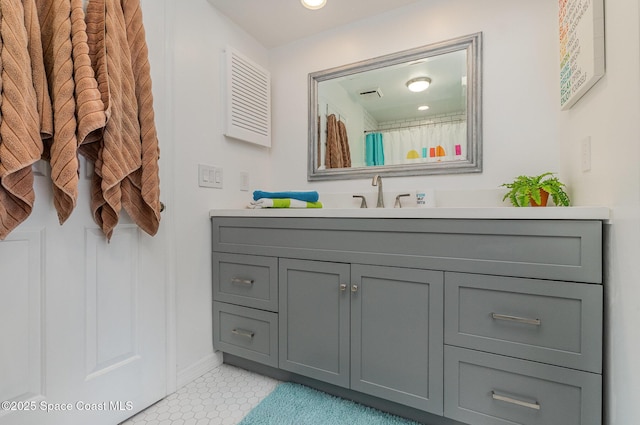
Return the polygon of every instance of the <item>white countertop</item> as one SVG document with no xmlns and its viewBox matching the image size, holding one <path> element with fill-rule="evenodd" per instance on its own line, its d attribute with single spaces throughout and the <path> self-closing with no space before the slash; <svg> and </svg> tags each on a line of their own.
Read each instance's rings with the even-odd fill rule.
<svg viewBox="0 0 640 425">
<path fill-rule="evenodd" d="M 336 209 L 332 208 L 312 209 L 214 209 L 210 211 L 210 217 L 307 217 L 330 218 L 428 218 L 451 219 L 506 219 L 549 220 L 610 220 L 610 209 L 606 207 L 545 207 L 541 208 L 527 207 L 438 207 L 434 208 L 374 208 L 360 209 L 356 208 Z"/>
</svg>

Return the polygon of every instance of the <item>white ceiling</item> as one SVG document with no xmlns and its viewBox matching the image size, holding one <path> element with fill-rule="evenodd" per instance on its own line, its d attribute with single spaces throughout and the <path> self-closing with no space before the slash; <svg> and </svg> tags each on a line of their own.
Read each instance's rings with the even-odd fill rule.
<svg viewBox="0 0 640 425">
<path fill-rule="evenodd" d="M 362 105 L 378 123 L 401 120 L 426 118 L 433 115 L 439 115 L 464 111 L 466 103 L 466 87 L 462 85 L 462 78 L 466 76 L 466 51 L 462 50 L 431 57 L 421 61 L 415 61 L 360 73 L 320 83 L 318 92 L 322 93 L 324 84 L 340 84 L 351 97 L 355 103 Z M 428 89 L 419 93 L 412 93 L 406 87 L 405 83 L 409 80 L 418 77 L 431 77 L 432 83 Z M 378 89 L 382 92 L 382 98 L 373 97 L 368 99 L 358 95 L 359 92 Z M 423 112 L 417 109 L 421 105 L 428 105 L 430 110 Z"/>
<path fill-rule="evenodd" d="M 418 61 L 412 61 L 400 64 L 353 74 L 320 82 L 318 86 L 319 97 L 324 97 L 331 93 L 336 93 L 335 86 L 340 86 L 350 97 L 353 102 L 362 106 L 379 123 L 411 119 L 424 119 L 434 115 L 464 112 L 466 105 L 466 88 L 461 81 L 466 75 L 466 50 L 461 50 L 431 57 Z M 433 81 L 428 89 L 420 93 L 412 93 L 407 89 L 405 84 L 408 80 L 417 77 L 429 77 Z M 382 92 L 382 97 L 363 97 L 358 94 L 364 91 L 372 91 L 378 89 Z M 422 105 L 430 106 L 428 111 L 420 111 L 416 108 Z"/>
<path fill-rule="evenodd" d="M 315 11 L 304 8 L 299 0 L 208 0 L 211 4 L 250 34 L 267 48 L 273 48 L 334 28 L 344 25 L 416 2 L 421 0 L 328 0 L 325 7 Z"/>
<path fill-rule="evenodd" d="M 465 94 L 461 85 L 461 78 L 466 75 L 466 57 L 463 51 L 456 54 L 444 55 L 441 60 L 435 57 L 418 66 L 406 64 L 382 71 L 372 71 L 334 80 L 335 84 L 340 84 L 356 103 L 360 103 L 379 123 L 401 119 L 422 118 L 434 115 L 465 110 Z M 246 31 L 267 48 L 275 48 L 315 34 L 409 5 L 424 0 L 327 0 L 326 7 L 315 11 L 304 8 L 299 0 L 208 0 L 212 5 Z M 410 93 L 405 86 L 406 80 L 417 76 L 428 76 L 433 79 L 432 86 L 425 92 L 418 94 Z M 356 94 L 365 89 L 380 88 L 384 97 L 379 100 L 366 100 Z M 426 112 L 419 112 L 416 107 L 425 103 L 431 108 Z"/>
</svg>

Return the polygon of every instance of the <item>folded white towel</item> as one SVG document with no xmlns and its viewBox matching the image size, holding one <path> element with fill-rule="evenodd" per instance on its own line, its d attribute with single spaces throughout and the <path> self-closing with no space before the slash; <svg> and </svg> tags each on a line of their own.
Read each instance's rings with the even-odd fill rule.
<svg viewBox="0 0 640 425">
<path fill-rule="evenodd" d="M 283 199 L 262 198 L 255 201 L 251 201 L 247 208 L 255 209 L 264 208 L 322 208 L 323 206 L 321 202 L 310 202 L 287 198 Z"/>
</svg>

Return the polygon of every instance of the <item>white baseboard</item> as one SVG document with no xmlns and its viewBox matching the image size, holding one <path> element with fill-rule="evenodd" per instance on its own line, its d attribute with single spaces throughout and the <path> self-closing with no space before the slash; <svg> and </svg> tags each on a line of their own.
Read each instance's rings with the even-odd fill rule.
<svg viewBox="0 0 640 425">
<path fill-rule="evenodd" d="M 222 356 L 221 352 L 214 352 L 191 365 L 177 372 L 177 387 L 178 389 L 191 382 L 208 372 L 218 367 L 222 364 Z"/>
</svg>

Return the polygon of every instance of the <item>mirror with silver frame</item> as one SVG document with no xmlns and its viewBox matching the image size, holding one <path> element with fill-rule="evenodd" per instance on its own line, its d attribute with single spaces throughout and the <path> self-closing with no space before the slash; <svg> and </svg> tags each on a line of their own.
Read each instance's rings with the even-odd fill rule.
<svg viewBox="0 0 640 425">
<path fill-rule="evenodd" d="M 386 176 L 409 176 L 434 174 L 473 173 L 482 172 L 482 32 L 471 35 L 309 74 L 309 127 L 308 180 L 352 179 L 369 177 L 375 174 Z"/>
</svg>

